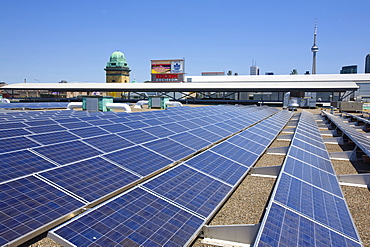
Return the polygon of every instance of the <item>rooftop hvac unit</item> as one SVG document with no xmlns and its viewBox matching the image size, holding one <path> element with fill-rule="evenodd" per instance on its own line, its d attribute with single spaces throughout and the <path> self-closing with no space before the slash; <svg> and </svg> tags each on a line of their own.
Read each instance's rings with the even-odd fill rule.
<svg viewBox="0 0 370 247">
<path fill-rule="evenodd" d="M 157 96 L 151 96 L 150 98 L 149 96 L 148 107 L 150 109 L 155 108 L 166 109 L 167 106 L 166 103 L 167 102 L 169 101 L 169 97 Z"/>
<path fill-rule="evenodd" d="M 84 111 L 85 110 L 89 112 L 107 111 L 111 111 L 111 109 L 108 109 L 106 106 L 107 103 L 113 103 L 113 97 L 111 96 L 87 96 L 83 97 L 83 103 L 82 107 Z"/>
</svg>

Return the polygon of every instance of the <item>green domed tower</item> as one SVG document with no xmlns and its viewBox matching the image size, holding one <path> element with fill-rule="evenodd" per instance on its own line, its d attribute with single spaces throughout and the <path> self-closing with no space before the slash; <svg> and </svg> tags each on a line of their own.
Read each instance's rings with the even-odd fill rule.
<svg viewBox="0 0 370 247">
<path fill-rule="evenodd" d="M 106 75 L 106 83 L 129 83 L 130 81 L 129 74 L 131 70 L 129 68 L 125 56 L 122 52 L 118 51 L 114 51 L 110 57 L 110 61 L 107 64 L 106 69 L 105 67 Z"/>
</svg>

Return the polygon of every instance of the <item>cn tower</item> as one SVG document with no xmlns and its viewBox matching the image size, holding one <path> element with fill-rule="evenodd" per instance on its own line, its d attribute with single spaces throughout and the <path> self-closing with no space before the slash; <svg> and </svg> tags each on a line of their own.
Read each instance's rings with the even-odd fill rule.
<svg viewBox="0 0 370 247">
<path fill-rule="evenodd" d="M 318 50 L 318 45 L 317 47 L 316 42 L 317 28 L 316 23 L 315 21 L 314 36 L 314 43 L 311 49 L 311 50 L 313 53 L 313 57 L 312 70 L 312 74 L 316 74 L 316 54 Z"/>
</svg>

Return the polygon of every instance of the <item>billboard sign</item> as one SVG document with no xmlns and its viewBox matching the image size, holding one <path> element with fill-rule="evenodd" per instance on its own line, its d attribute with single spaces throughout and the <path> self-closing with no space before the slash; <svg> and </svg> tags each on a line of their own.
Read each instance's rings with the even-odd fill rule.
<svg viewBox="0 0 370 247">
<path fill-rule="evenodd" d="M 184 79 L 184 60 L 182 59 L 173 59 L 169 60 L 151 60 L 151 72 L 152 82 L 182 82 Z"/>
</svg>

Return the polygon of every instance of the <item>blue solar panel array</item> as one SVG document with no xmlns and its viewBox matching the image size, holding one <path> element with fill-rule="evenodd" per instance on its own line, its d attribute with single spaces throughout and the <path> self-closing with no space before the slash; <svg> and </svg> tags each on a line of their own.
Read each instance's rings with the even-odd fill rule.
<svg viewBox="0 0 370 247">
<path fill-rule="evenodd" d="M 93 113 L 69 111 L 7 112 L 0 112 L 0 119 L 4 122 L 0 126 L 0 156 L 2 160 L 0 168 L 4 171 L 0 177 L 0 185 L 10 193 L 1 193 L 1 200 L 10 203 L 1 204 L 5 213 L 1 215 L 0 224 L 0 236 L 5 236 L 0 241 L 0 245 L 14 242 L 21 243 L 19 239 L 30 234 L 43 226 L 51 225 L 60 218 L 61 214 L 68 215 L 80 208 L 96 203 L 110 196 L 110 193 L 121 191 L 132 184 L 151 174 L 162 170 L 172 163 L 198 151 L 203 145 L 184 146 L 176 136 L 182 133 L 190 137 L 192 128 L 196 128 L 194 138 L 201 140 L 204 145 L 210 145 L 212 141 L 224 138 L 242 128 L 231 126 L 240 115 L 260 114 L 253 120 L 256 122 L 277 112 L 277 110 L 260 107 L 222 107 L 216 106 L 190 109 L 184 113 L 175 111 L 133 114 L 108 112 L 104 113 Z M 38 188 L 22 188 L 18 191 L 13 188 L 20 181 L 36 180 L 33 184 L 46 186 L 55 196 L 49 194 L 38 201 L 39 208 L 29 212 L 29 216 L 48 215 L 42 219 L 41 224 L 28 224 L 29 219 L 25 217 L 16 204 L 18 200 L 27 198 L 21 193 L 29 193 L 30 200 L 24 200 L 24 205 L 31 208 L 36 205 L 32 197 Z M 202 135 L 202 127 L 211 127 L 220 123 L 233 128 L 234 132 L 214 133 L 214 137 L 205 130 L 204 140 L 197 135 Z M 208 123 L 198 118 L 203 117 L 212 118 L 219 115 L 218 120 Z M 71 198 L 69 203 L 56 202 L 60 196 Z M 28 225 L 18 231 L 18 227 L 24 223 Z M 49 214 L 57 209 L 62 213 Z M 220 127 L 210 128 L 217 132 Z"/>
<path fill-rule="evenodd" d="M 325 147 L 315 120 L 312 114 L 304 111 L 301 115 L 298 125 L 280 175 L 256 240 L 255 246 L 361 246 L 361 242 L 348 209 L 332 166 L 329 155 Z"/>
<path fill-rule="evenodd" d="M 66 109 L 69 102 L 44 102 L 40 103 L 2 103 L 0 104 L 0 108 L 7 109 L 30 109 L 34 110 L 39 109 L 55 109 L 62 108 Z"/>
<path fill-rule="evenodd" d="M 111 245 L 144 246 L 181 246 L 189 244 L 195 237 L 201 228 L 227 198 L 245 176 L 250 168 L 257 160 L 259 156 L 255 154 L 263 151 L 241 148 L 240 153 L 244 153 L 243 160 L 218 150 L 227 150 L 236 146 L 227 140 L 210 149 L 197 155 L 143 183 L 129 192 L 124 193 L 55 229 L 48 234 L 58 242 L 81 246 L 107 246 Z M 269 142 L 265 142 L 265 150 L 285 125 L 292 115 L 290 112 L 284 111 L 276 114 L 271 117 L 275 125 L 275 136 L 270 136 Z M 167 153 L 168 157 L 175 157 L 179 159 L 185 155 L 176 156 L 178 151 L 171 154 Z M 263 128 L 265 120 L 250 128 Z M 145 148 L 153 148 L 153 146 L 144 144 Z M 169 141 L 165 139 L 164 143 L 159 143 L 158 147 Z M 181 218 L 175 218 L 177 214 L 181 214 Z M 236 135 L 244 135 L 244 131 Z M 155 143 L 159 141 L 154 141 L 147 144 Z M 263 131 L 272 132 L 268 129 Z M 107 155 L 107 159 L 112 159 Z"/>
</svg>

